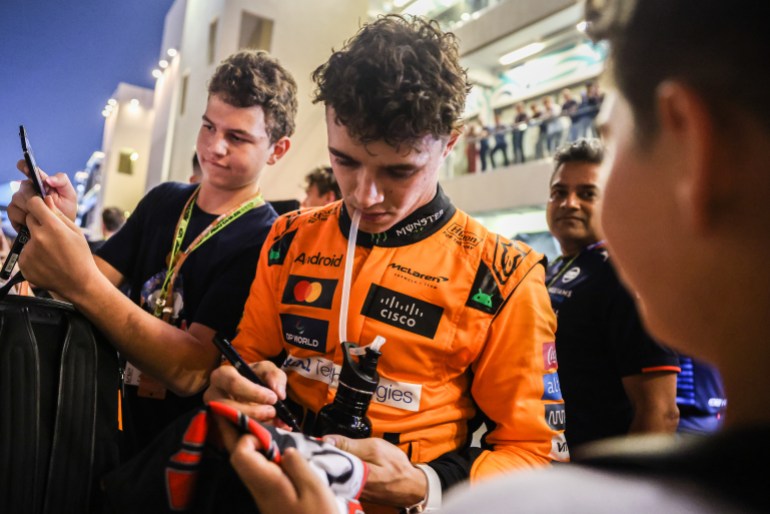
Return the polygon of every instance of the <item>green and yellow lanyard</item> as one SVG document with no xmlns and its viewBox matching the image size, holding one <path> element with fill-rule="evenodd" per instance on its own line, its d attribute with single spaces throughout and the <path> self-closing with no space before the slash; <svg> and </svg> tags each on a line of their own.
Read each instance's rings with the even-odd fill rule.
<svg viewBox="0 0 770 514">
<path fill-rule="evenodd" d="M 173 297 L 173 285 L 182 266 L 190 254 L 227 226 L 249 211 L 264 205 L 265 201 L 260 193 L 218 217 L 191 242 L 186 249 L 182 250 L 182 244 L 191 218 L 194 205 L 200 190 L 200 185 L 189 198 L 179 219 L 176 226 L 173 246 L 170 254 L 167 272 L 155 304 L 153 314 L 167 322 L 173 311 L 172 306 L 166 307 L 168 297 Z"/>
</svg>

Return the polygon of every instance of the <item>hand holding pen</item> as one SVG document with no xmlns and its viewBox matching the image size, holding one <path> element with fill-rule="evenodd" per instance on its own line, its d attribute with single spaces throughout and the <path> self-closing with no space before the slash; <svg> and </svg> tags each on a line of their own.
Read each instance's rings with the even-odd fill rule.
<svg viewBox="0 0 770 514">
<path fill-rule="evenodd" d="M 213 340 L 214 343 L 226 359 L 230 362 L 240 375 L 248 379 L 252 382 L 263 387 L 267 387 L 247 363 L 241 357 L 228 340 L 223 337 L 216 335 Z M 301 433 L 301 429 L 298 423 L 284 402 L 279 399 L 272 405 L 275 409 L 277 417 L 296 432 Z M 217 378 L 212 374 L 212 385 Z M 207 392 L 207 397 L 209 396 L 209 392 Z"/>
</svg>

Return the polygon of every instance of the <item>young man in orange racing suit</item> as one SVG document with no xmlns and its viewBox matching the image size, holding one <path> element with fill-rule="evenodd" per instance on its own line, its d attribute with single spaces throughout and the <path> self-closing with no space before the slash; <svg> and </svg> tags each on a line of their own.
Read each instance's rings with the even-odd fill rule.
<svg viewBox="0 0 770 514">
<path fill-rule="evenodd" d="M 394 507 L 434 508 L 440 501 L 441 490 L 467 478 L 475 479 L 513 469 L 540 466 L 569 457 L 564 439 L 564 405 L 555 380 L 554 319 L 544 281 L 543 257 L 523 244 L 503 239 L 454 207 L 438 185 L 438 171 L 457 140 L 468 85 L 453 35 L 440 32 L 435 23 L 387 16 L 368 25 L 313 73 L 317 86 L 314 100 L 325 104 L 330 159 L 344 199 L 319 209 L 290 214 L 278 219 L 268 237 L 234 345 L 270 388 L 262 388 L 240 377 L 231 366 L 214 371 L 206 399 L 226 399 L 254 418 L 265 420 L 275 416 L 271 403 L 286 396 L 301 407 L 305 432 L 310 429 L 316 412 L 333 400 L 341 359 L 339 317 L 347 315 L 347 340 L 366 346 L 380 335 L 386 339 L 378 367 L 380 382 L 368 412 L 375 437 L 359 440 L 330 436 L 336 445 L 368 461 L 370 472 L 362 500 Z M 471 423 L 478 414 L 486 419 L 489 429 L 481 448 L 470 449 Z M 353 259 L 349 311 L 341 312 L 346 259 Z M 354 212 L 362 215 L 354 255 L 345 255 Z"/>
</svg>

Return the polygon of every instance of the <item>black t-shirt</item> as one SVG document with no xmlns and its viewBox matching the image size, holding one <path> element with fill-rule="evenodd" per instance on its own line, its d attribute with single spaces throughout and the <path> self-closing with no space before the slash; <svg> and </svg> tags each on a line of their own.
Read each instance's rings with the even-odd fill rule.
<svg viewBox="0 0 770 514">
<path fill-rule="evenodd" d="M 627 433 L 633 416 L 632 407 L 622 385 L 623 377 L 661 369 L 678 370 L 678 358 L 674 352 L 658 344 L 643 329 L 632 298 L 620 283 L 603 244 L 599 243 L 583 250 L 573 262 L 560 259 L 549 266 L 546 281 L 553 308 L 557 315 L 556 348 L 559 366 L 558 373 L 566 411 L 566 437 L 571 450 L 586 442 Z"/>
<path fill-rule="evenodd" d="M 191 253 L 181 268 L 174 290 L 176 318 L 172 324 L 185 329 L 193 323 L 202 324 L 230 338 L 234 337 L 255 272 L 259 253 L 270 228 L 277 216 L 273 208 L 267 204 L 244 214 Z M 177 183 L 164 183 L 151 190 L 141 201 L 124 226 L 99 249 L 98 254 L 125 277 L 131 300 L 140 305 L 159 287 L 165 275 L 166 261 L 172 246 L 175 227 L 187 201 L 197 186 Z M 183 399 L 167 390 L 165 400 L 150 399 L 137 396 L 137 387 L 127 385 L 124 403 L 125 427 L 130 453 L 141 449 L 172 420 L 201 403 L 201 394 Z M 195 205 L 183 243 L 183 249 L 218 216 L 203 211 Z"/>
</svg>

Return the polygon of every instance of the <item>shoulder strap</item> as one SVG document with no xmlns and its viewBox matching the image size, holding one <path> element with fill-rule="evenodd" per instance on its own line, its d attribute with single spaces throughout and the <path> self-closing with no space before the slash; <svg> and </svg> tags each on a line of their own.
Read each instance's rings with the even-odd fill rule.
<svg viewBox="0 0 770 514">
<path fill-rule="evenodd" d="M 19 271 L 12 277 L 8 281 L 7 283 L 0 288 L 0 300 L 3 300 L 8 294 L 13 287 L 18 284 L 25 280 L 21 271 Z"/>
</svg>

